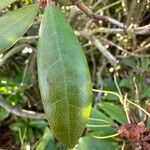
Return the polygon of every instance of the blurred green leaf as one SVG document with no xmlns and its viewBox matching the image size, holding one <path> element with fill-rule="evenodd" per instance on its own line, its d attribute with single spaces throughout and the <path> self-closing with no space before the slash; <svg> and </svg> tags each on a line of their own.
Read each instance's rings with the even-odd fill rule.
<svg viewBox="0 0 150 150">
<path fill-rule="evenodd" d="M 3 108 L 0 107 L 0 121 L 2 121 L 9 116 L 9 112 L 8 112 Z"/>
<path fill-rule="evenodd" d="M 117 90 L 113 80 L 111 79 L 113 78 L 106 78 L 102 81 L 104 82 L 104 87 L 106 90 L 110 90 L 115 91 Z"/>
<path fill-rule="evenodd" d="M 111 103 L 107 102 L 104 102 L 98 105 L 104 112 L 105 110 L 105 114 L 106 113 L 115 120 L 122 124 L 127 123 L 127 120 L 126 115 L 121 106 Z"/>
<path fill-rule="evenodd" d="M 123 64 L 131 68 L 136 69 L 136 64 L 134 60 L 132 59 L 124 59 L 122 60 L 122 64 Z"/>
<path fill-rule="evenodd" d="M 104 140 L 97 139 L 89 136 L 81 138 L 80 138 L 78 146 L 77 144 L 73 150 L 117 150 L 118 148 L 118 147 L 117 143 L 111 142 Z"/>
<path fill-rule="evenodd" d="M 16 123 L 13 123 L 9 126 L 11 130 L 15 132 L 15 136 L 17 141 L 20 143 L 22 143 L 22 141 L 26 142 L 27 143 L 32 143 L 36 140 L 35 139 L 41 138 L 42 135 L 47 124 L 46 121 L 39 120 L 35 121 L 37 120 L 25 119 L 19 118 Z M 38 125 L 39 124 L 41 125 Z"/>
<path fill-rule="evenodd" d="M 0 10 L 6 7 L 16 1 L 18 0 L 0 0 Z"/>
<path fill-rule="evenodd" d="M 19 128 L 24 128 L 26 125 L 22 122 L 18 122 L 14 123 L 9 126 L 12 131 L 19 131 L 21 129 Z"/>
<path fill-rule="evenodd" d="M 45 130 L 43 137 L 41 138 L 39 143 L 38 144 L 36 148 L 36 150 L 54 150 L 55 146 L 54 139 L 54 137 L 52 133 L 48 127 L 46 127 Z"/>
<path fill-rule="evenodd" d="M 90 113 L 90 118 L 88 122 L 88 124 L 91 123 L 92 120 L 97 120 L 99 122 L 106 122 L 112 125 L 114 125 L 114 124 L 113 120 L 109 117 L 107 116 L 103 113 L 93 108 L 92 107 L 91 115 Z"/>
<path fill-rule="evenodd" d="M 37 14 L 38 10 L 38 6 L 34 4 L 34 5 L 25 6 L 25 7 L 18 9 L 8 13 L 0 18 L 0 37 L 0 53 L 1 53 L 8 49 L 19 40 L 19 39 L 28 29 L 32 24 Z"/>
<path fill-rule="evenodd" d="M 26 140 L 31 143 L 35 142 L 34 141 L 34 137 L 35 139 L 33 130 L 30 126 L 27 131 L 27 133 Z"/>
<path fill-rule="evenodd" d="M 46 121 L 42 120 L 31 120 L 30 122 L 30 126 L 37 128 L 45 128 L 48 124 Z"/>
<path fill-rule="evenodd" d="M 113 101 L 118 100 L 118 97 L 115 95 L 111 94 L 107 94 L 105 97 L 105 99 L 109 101 Z"/>
<path fill-rule="evenodd" d="M 121 80 L 119 86 L 121 87 L 125 87 L 131 89 L 132 89 L 133 85 L 132 81 L 130 80 L 132 79 L 127 79 L 125 78 Z"/>
<path fill-rule="evenodd" d="M 117 91 L 117 89 L 115 85 L 113 80 L 111 79 L 113 78 L 105 78 L 103 82 L 104 86 L 105 91 L 106 90 L 113 91 Z M 112 94 L 107 94 L 106 96 L 105 94 L 105 99 L 110 100 L 117 100 L 118 98 L 118 97 Z"/>
<path fill-rule="evenodd" d="M 141 95 L 143 97 L 150 97 L 150 86 L 145 84 L 143 87 L 143 89 Z"/>
<path fill-rule="evenodd" d="M 101 135 L 108 135 L 116 133 L 116 129 L 113 127 L 116 125 L 113 121 L 112 118 L 111 118 L 107 116 L 103 113 L 93 108 L 91 112 L 90 118 L 86 126 L 88 128 L 97 133 Z"/>
<path fill-rule="evenodd" d="M 140 57 L 141 68 L 145 70 L 145 71 L 149 71 L 150 69 L 150 59 L 148 58 L 146 58 L 142 57 L 141 59 Z"/>
</svg>

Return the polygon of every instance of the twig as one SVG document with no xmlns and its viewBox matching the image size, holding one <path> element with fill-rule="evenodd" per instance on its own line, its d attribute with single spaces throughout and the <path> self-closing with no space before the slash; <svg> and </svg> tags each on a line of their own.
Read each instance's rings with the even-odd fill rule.
<svg viewBox="0 0 150 150">
<path fill-rule="evenodd" d="M 114 2 L 103 7 L 99 9 L 96 13 L 100 13 L 100 12 L 110 8 L 121 3 L 123 1 L 119 0 L 115 2 Z"/>
<path fill-rule="evenodd" d="M 142 58 L 142 57 L 146 58 L 150 58 L 150 55 L 148 54 L 144 54 L 146 55 L 140 54 L 130 53 L 130 55 L 124 56 L 117 55 L 116 57 L 119 58 L 124 59 L 124 58 L 137 57 Z"/>
<path fill-rule="evenodd" d="M 89 33 L 93 34 L 98 33 L 100 32 L 101 33 L 108 33 L 112 34 L 121 33 L 125 33 L 125 30 L 120 28 L 106 28 L 102 27 L 100 28 L 96 28 L 90 31 L 92 32 Z"/>
<path fill-rule="evenodd" d="M 115 133 L 117 134 L 114 134 L 106 136 L 97 136 L 93 135 L 94 138 L 99 139 L 107 139 L 119 136 L 119 133 Z"/>
<path fill-rule="evenodd" d="M 144 121 L 143 121 L 145 125 L 146 127 L 149 119 L 149 116 L 145 114 L 144 119 Z M 149 112 L 150 114 L 150 105 L 147 101 L 146 105 L 147 103 L 147 112 Z"/>
<path fill-rule="evenodd" d="M 75 5 L 83 12 L 90 18 L 94 20 L 95 20 L 95 21 L 98 25 L 98 21 L 103 20 L 101 21 L 108 22 L 109 22 L 113 24 L 119 26 L 117 27 L 124 28 L 125 30 L 126 26 L 125 25 L 117 20 L 107 16 L 102 16 L 94 14 L 94 12 L 83 3 L 82 0 L 72 0 L 74 1 L 74 5 Z"/>
<path fill-rule="evenodd" d="M 116 25 L 121 28 L 125 29 L 126 27 L 124 24 L 113 18 L 106 16 L 104 16 L 108 22 L 112 23 L 112 24 Z"/>
<path fill-rule="evenodd" d="M 117 49 L 126 53 L 127 53 L 129 52 L 120 46 L 111 41 L 106 39 L 102 37 L 101 40 L 102 40 L 111 46 L 113 46 L 117 48 Z"/>
<path fill-rule="evenodd" d="M 102 90 L 104 85 L 103 86 L 102 73 L 103 71 L 106 66 L 106 62 L 102 60 L 102 64 L 100 68 L 99 66 L 97 73 L 96 74 L 97 79 L 96 82 L 97 80 L 96 87 L 101 90 Z M 97 104 L 101 101 L 102 93 L 98 93 L 95 97 L 95 101 L 94 106 L 96 109 Z"/>
<path fill-rule="evenodd" d="M 136 0 L 132 0 L 131 2 L 126 1 L 129 3 L 130 9 L 128 12 L 126 25 L 129 26 L 132 24 L 139 24 L 142 16 L 143 16 L 143 10 L 146 9 L 146 3 L 149 1 L 145 0 L 138 0 L 140 1 Z"/>
<path fill-rule="evenodd" d="M 150 24 L 140 27 L 139 26 L 136 30 L 136 34 L 141 35 L 150 34 Z"/>
<path fill-rule="evenodd" d="M 126 13 L 127 12 L 128 13 L 130 9 L 129 7 L 130 3 L 129 4 L 128 0 L 122 0 L 122 5 Z"/>
<path fill-rule="evenodd" d="M 114 82 L 116 87 L 118 91 L 120 96 L 123 97 L 122 93 L 117 81 L 117 76 L 115 72 L 114 74 Z M 122 103 L 123 105 L 123 100 Z"/>
<path fill-rule="evenodd" d="M 38 119 L 45 119 L 45 117 L 44 113 L 40 113 L 32 111 L 21 109 L 14 107 L 9 104 L 4 100 L 2 96 L 0 96 L 0 106 L 7 110 L 9 112 L 17 116 L 23 117 L 23 118 Z"/>
<path fill-rule="evenodd" d="M 126 99 L 128 103 L 129 103 L 138 108 L 142 111 L 149 117 L 150 117 L 150 113 L 148 112 L 146 111 L 148 110 L 146 110 L 139 105 L 133 102 L 128 99 Z"/>
<path fill-rule="evenodd" d="M 143 47 L 139 48 L 138 49 L 133 52 L 136 53 L 143 51 L 141 52 L 148 50 L 150 47 L 150 43 L 149 43 Z"/>
<path fill-rule="evenodd" d="M 117 64 L 117 58 L 116 60 L 115 56 L 112 55 L 102 44 L 94 35 L 93 37 L 92 35 L 91 40 L 102 54 L 108 59 L 111 64 L 111 65 L 116 66 Z"/>
<path fill-rule="evenodd" d="M 123 97 L 117 93 L 116 92 L 103 90 L 93 89 L 93 92 L 103 93 L 110 94 L 114 95 L 118 97 L 121 104 L 123 104 Z"/>
<path fill-rule="evenodd" d="M 26 44 L 22 44 L 22 45 L 17 46 L 9 51 L 1 60 L 0 58 L 0 68 L 7 60 L 7 59 L 14 55 L 25 48 L 27 45 Z"/>
<path fill-rule="evenodd" d="M 116 56 L 114 56 L 103 46 L 99 40 L 99 38 L 98 40 L 95 36 L 91 36 L 87 33 L 89 32 L 83 31 L 82 31 L 78 34 L 80 35 L 91 41 L 103 55 L 108 59 L 112 66 L 116 66 L 117 64 L 117 59 L 114 57 Z"/>
<path fill-rule="evenodd" d="M 92 7 L 92 9 L 95 9 L 97 5 L 98 5 L 104 0 L 97 0 Z"/>
<path fill-rule="evenodd" d="M 139 13 L 139 3 L 137 3 L 137 0 L 132 0 L 130 3 L 129 12 L 126 13 L 128 13 L 127 18 L 126 25 L 129 26 L 132 22 L 133 24 L 137 23 L 137 21 L 136 23 L 138 15 L 137 12 Z"/>
<path fill-rule="evenodd" d="M 121 150 L 125 150 L 125 144 L 126 144 L 124 140 L 121 148 Z"/>
<path fill-rule="evenodd" d="M 22 37 L 21 36 L 20 41 L 24 41 L 23 42 L 32 40 L 36 40 L 40 37 L 37 35 L 33 36 Z"/>
<path fill-rule="evenodd" d="M 130 112 L 126 99 L 127 95 L 126 94 L 123 101 L 123 105 L 124 109 L 127 119 L 127 120 L 130 125 L 131 121 L 130 122 L 131 119 L 129 113 Z"/>
<path fill-rule="evenodd" d="M 91 32 L 91 34 L 95 34 L 100 32 L 103 33 L 108 33 L 112 34 L 121 33 L 133 32 L 137 35 L 145 35 L 150 34 L 150 24 L 140 27 L 138 27 L 133 30 L 132 28 L 132 30 L 128 28 L 125 30 L 121 28 L 104 28 L 104 27 L 93 29 Z"/>
</svg>

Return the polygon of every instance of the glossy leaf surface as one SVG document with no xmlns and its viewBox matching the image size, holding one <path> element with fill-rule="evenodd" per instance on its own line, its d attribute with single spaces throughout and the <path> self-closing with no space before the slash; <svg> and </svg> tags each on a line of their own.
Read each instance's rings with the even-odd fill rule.
<svg viewBox="0 0 150 150">
<path fill-rule="evenodd" d="M 18 41 L 21 36 L 25 33 L 32 24 L 37 14 L 38 10 L 38 6 L 35 4 L 33 5 L 25 6 L 25 7 L 18 9 L 14 11 L 10 12 L 5 15 L 1 17 L 0 18 L 0 52 L 1 53 L 8 49 L 9 48 Z"/>
<path fill-rule="evenodd" d="M 63 15 L 60 11 L 56 6 L 47 6 L 45 10 L 41 25 L 39 42 L 38 47 L 38 73 L 40 90 L 41 94 L 45 112 L 47 118 L 50 126 L 54 134 L 61 143 L 65 144 L 68 148 L 72 148 L 78 141 L 85 127 L 90 114 L 91 107 L 92 93 L 92 88 L 90 75 L 86 59 L 83 51 L 79 42 L 72 29 Z"/>
<path fill-rule="evenodd" d="M 6 7 L 16 1 L 18 0 L 0 0 L 0 10 Z"/>
</svg>

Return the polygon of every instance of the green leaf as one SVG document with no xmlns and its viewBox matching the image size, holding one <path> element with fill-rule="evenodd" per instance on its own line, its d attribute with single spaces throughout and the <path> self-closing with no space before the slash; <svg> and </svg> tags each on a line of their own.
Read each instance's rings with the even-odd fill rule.
<svg viewBox="0 0 150 150">
<path fill-rule="evenodd" d="M 116 127 L 102 127 L 104 128 L 100 128 L 96 130 L 94 130 L 90 133 L 95 136 L 101 136 L 99 137 L 107 136 L 115 134 L 117 134 L 117 132 L 118 132 Z"/>
<path fill-rule="evenodd" d="M 2 121 L 9 116 L 9 112 L 8 112 L 3 108 L 0 107 L 0 121 Z"/>
<path fill-rule="evenodd" d="M 104 88 L 108 90 L 116 91 L 117 89 L 112 78 L 105 78 L 103 82 L 104 82 Z"/>
<path fill-rule="evenodd" d="M 10 12 L 5 15 L 1 17 L 0 18 L 0 52 L 1 53 L 8 49 L 9 48 L 18 41 L 21 36 L 25 33 L 32 24 L 36 16 L 38 11 L 38 7 L 37 4 L 32 5 L 26 6 L 20 9 L 15 10 L 12 12 Z"/>
<path fill-rule="evenodd" d="M 145 84 L 143 87 L 143 89 L 141 93 L 141 96 L 146 97 L 148 97 L 149 99 L 150 95 L 150 86 Z"/>
<path fill-rule="evenodd" d="M 41 29 L 38 47 L 38 55 L 37 53 L 38 61 L 38 70 L 39 84 L 43 103 L 46 116 L 48 120 L 50 126 L 54 134 L 61 143 L 65 144 L 68 148 L 72 148 L 78 141 L 85 127 L 90 114 L 92 97 L 92 90 L 91 79 L 86 59 L 80 44 L 72 29 L 65 18 L 57 7 L 52 5 L 46 7 L 42 21 Z"/>
<path fill-rule="evenodd" d="M 47 126 L 47 122 L 43 120 L 31 120 L 30 122 L 30 126 L 37 128 L 45 128 Z"/>
<path fill-rule="evenodd" d="M 0 0 L 0 10 L 6 7 L 16 1 L 18 0 Z"/>
<path fill-rule="evenodd" d="M 134 60 L 132 59 L 123 59 L 123 61 L 121 63 L 131 68 L 136 69 L 136 64 Z"/>
<path fill-rule="evenodd" d="M 19 129 L 24 128 L 27 126 L 21 122 L 16 122 L 18 123 L 14 123 L 9 126 L 12 131 L 19 131 Z"/>
<path fill-rule="evenodd" d="M 127 123 L 127 120 L 126 115 L 121 106 L 117 105 L 115 105 L 112 103 L 106 102 L 104 102 L 98 105 L 98 106 L 110 116 L 115 120 L 119 122 L 120 123 L 125 124 L 123 123 Z"/>
<path fill-rule="evenodd" d="M 91 129 L 95 135 L 100 135 L 102 136 L 114 134 L 116 133 L 116 129 L 113 127 L 117 125 L 113 122 L 113 119 L 107 116 L 103 113 L 95 109 L 92 109 L 91 113 L 90 118 L 86 126 L 86 127 Z"/>
<path fill-rule="evenodd" d="M 48 127 L 46 127 L 45 130 L 43 137 L 41 138 L 39 143 L 38 144 L 36 148 L 36 150 L 54 150 L 55 147 L 53 134 L 52 133 Z"/>
<path fill-rule="evenodd" d="M 119 86 L 121 87 L 125 87 L 131 89 L 133 88 L 133 81 L 132 83 L 131 79 L 127 79 L 125 78 L 121 80 Z"/>
<path fill-rule="evenodd" d="M 79 140 L 79 144 L 72 150 L 117 150 L 118 148 L 118 147 L 117 143 L 112 142 L 104 140 L 97 139 L 89 136 L 85 137 L 84 137 Z"/>
<path fill-rule="evenodd" d="M 28 127 L 26 136 L 26 140 L 30 143 L 33 143 L 34 141 L 35 136 L 34 135 L 33 129 L 30 127 Z"/>
<path fill-rule="evenodd" d="M 141 65 L 140 63 L 141 68 L 147 71 L 149 71 L 150 69 L 150 62 L 149 58 L 146 58 L 142 57 L 141 56 L 140 61 Z"/>
<path fill-rule="evenodd" d="M 95 120 L 96 122 L 96 119 L 99 123 L 102 122 L 100 123 L 104 122 L 102 123 L 106 122 L 112 125 L 114 125 L 113 119 L 107 116 L 103 113 L 93 108 L 90 115 L 90 119 L 89 119 L 88 123 L 91 123 L 93 119 L 93 122 Z"/>
</svg>

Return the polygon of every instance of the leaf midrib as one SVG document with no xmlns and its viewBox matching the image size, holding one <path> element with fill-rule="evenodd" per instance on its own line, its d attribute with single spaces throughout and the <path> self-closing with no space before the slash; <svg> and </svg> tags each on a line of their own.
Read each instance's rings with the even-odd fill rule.
<svg viewBox="0 0 150 150">
<path fill-rule="evenodd" d="M 51 12 L 52 20 L 49 20 L 53 22 L 52 25 L 52 29 L 53 27 L 54 31 L 56 31 L 56 34 L 54 39 L 58 39 L 54 41 L 57 43 L 56 46 L 58 45 L 58 49 L 57 47 L 56 50 L 58 53 L 61 64 L 63 79 L 65 80 L 63 80 L 64 84 L 64 90 L 65 88 L 64 92 L 65 90 L 64 96 L 65 94 L 65 98 L 64 98 L 67 105 L 67 109 L 68 107 L 67 111 L 67 115 L 64 116 L 68 116 L 66 118 L 68 126 L 68 130 L 67 130 L 69 138 L 69 142 L 71 146 L 72 145 L 71 141 L 70 130 L 70 124 L 69 109 L 69 105 L 67 100 L 65 100 L 69 98 L 68 97 L 66 90 L 67 92 L 67 83 L 64 68 L 65 68 L 64 66 L 63 59 L 62 55 L 63 56 L 61 52 L 59 47 L 60 47 L 60 43 L 58 42 L 62 40 L 61 39 L 59 40 L 59 36 L 57 29 L 57 24 L 55 22 L 55 14 L 54 16 L 52 9 L 54 8 L 51 8 Z"/>
</svg>

